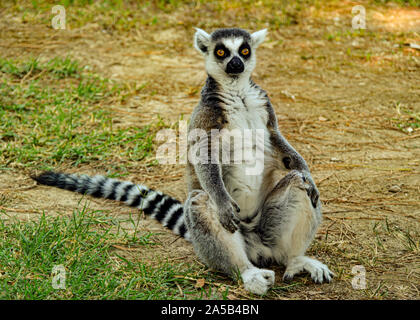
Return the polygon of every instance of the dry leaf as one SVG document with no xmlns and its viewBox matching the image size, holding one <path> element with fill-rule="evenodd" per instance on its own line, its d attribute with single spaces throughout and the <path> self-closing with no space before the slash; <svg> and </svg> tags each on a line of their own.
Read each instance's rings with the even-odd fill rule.
<svg viewBox="0 0 420 320">
<path fill-rule="evenodd" d="M 205 284 L 205 279 L 201 278 L 196 280 L 195 288 L 202 288 Z"/>
</svg>

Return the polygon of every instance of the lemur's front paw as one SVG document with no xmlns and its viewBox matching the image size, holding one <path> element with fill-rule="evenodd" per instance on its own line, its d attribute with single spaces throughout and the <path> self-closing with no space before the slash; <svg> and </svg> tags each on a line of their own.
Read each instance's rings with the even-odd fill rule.
<svg viewBox="0 0 420 320">
<path fill-rule="evenodd" d="M 232 233 L 233 233 L 238 229 L 238 225 L 241 221 L 236 217 L 236 213 L 240 213 L 240 209 L 236 202 L 232 200 L 231 199 L 230 203 L 226 203 L 224 207 L 218 209 L 219 217 L 220 222 L 225 229 Z"/>
<path fill-rule="evenodd" d="M 302 178 L 305 183 L 307 183 L 307 185 L 306 190 L 309 197 L 314 208 L 316 208 L 318 203 L 319 197 L 319 192 L 309 172 L 303 172 Z"/>
</svg>

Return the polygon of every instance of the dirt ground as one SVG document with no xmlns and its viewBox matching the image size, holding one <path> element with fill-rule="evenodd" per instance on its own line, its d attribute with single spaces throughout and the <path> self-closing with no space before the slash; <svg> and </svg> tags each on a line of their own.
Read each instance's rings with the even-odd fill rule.
<svg viewBox="0 0 420 320">
<path fill-rule="evenodd" d="M 259 48 L 254 80 L 268 92 L 276 111 L 282 133 L 307 161 L 320 191 L 325 218 L 309 253 L 330 266 L 337 276 L 331 284 L 315 285 L 303 277 L 300 281 L 306 284 L 284 294 L 268 297 L 277 299 L 420 299 L 420 277 L 419 238 L 420 224 L 420 128 L 406 129 L 420 111 L 420 51 L 408 47 L 403 43 L 420 43 L 420 8 L 372 5 L 367 4 L 367 30 L 360 34 L 351 28 L 353 2 L 342 1 L 320 8 L 308 7 L 299 15 L 295 24 L 277 27 L 269 26 L 268 40 Z M 22 16 L 10 14 L 0 17 L 0 51 L 4 58 L 35 56 L 45 59 L 57 56 L 70 56 L 89 66 L 104 77 L 140 84 L 147 82 L 154 95 L 143 94 L 130 96 L 126 102 L 113 108 L 117 126 L 137 125 L 142 126 L 157 120 L 159 115 L 167 123 L 175 123 L 182 117 L 187 120 L 199 98 L 199 91 L 206 77 L 201 56 L 192 47 L 193 29 L 181 24 L 162 28 L 147 28 L 123 32 L 104 30 L 100 24 L 92 22 L 80 27 L 57 31 L 44 24 L 24 23 Z M 36 185 L 27 175 L 33 171 L 15 164 L 0 172 L 0 193 L 9 200 L 1 207 L 8 215 L 30 220 L 44 211 L 49 214 L 70 214 L 80 201 L 80 195 Z M 126 178 L 163 191 L 182 200 L 186 197 L 182 165 L 166 165 L 150 166 L 140 163 Z M 191 245 L 173 235 L 158 224 L 147 219 L 143 221 L 140 228 L 158 233 L 156 238 L 162 244 L 148 252 L 131 252 L 139 258 L 152 260 L 157 256 L 197 263 Z M 91 206 L 109 211 L 110 215 L 126 215 L 133 210 L 109 201 L 92 199 Z M 352 288 L 353 266 L 363 266 L 366 271 L 367 288 L 360 290 Z M 74 167 L 61 167 L 60 170 L 93 174 L 107 171 L 99 164 Z M 187 13 L 177 11 L 171 14 L 172 19 L 181 21 L 189 19 Z M 281 284 L 282 267 L 275 267 L 277 283 Z"/>
</svg>

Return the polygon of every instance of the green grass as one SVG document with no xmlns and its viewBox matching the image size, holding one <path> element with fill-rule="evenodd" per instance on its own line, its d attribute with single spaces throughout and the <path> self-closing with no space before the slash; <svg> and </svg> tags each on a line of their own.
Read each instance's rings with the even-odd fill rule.
<svg viewBox="0 0 420 320">
<path fill-rule="evenodd" d="M 206 268 L 198 265 L 192 265 L 184 262 L 178 263 L 171 262 L 164 258 L 150 262 L 145 259 L 139 259 L 133 251 L 128 254 L 121 247 L 130 248 L 130 250 L 152 250 L 159 244 L 154 242 L 154 234 L 148 233 L 138 234 L 138 216 L 132 215 L 128 218 L 112 218 L 102 211 L 89 209 L 88 205 L 79 204 L 71 216 L 62 216 L 52 217 L 44 215 L 33 221 L 24 221 L 10 217 L 0 209 L 0 299 L 23 299 L 27 300 L 56 299 L 189 299 L 226 299 L 232 286 L 226 285 L 220 289 L 220 281 L 226 283 L 227 277 L 217 273 L 208 273 Z M 56 281 L 58 273 L 54 269 L 59 267 L 65 276 L 64 280 Z M 195 279 L 205 279 L 205 286 L 196 286 Z M 280 292 L 288 289 L 279 287 Z"/>
<path fill-rule="evenodd" d="M 395 102 L 393 106 L 398 116 L 391 119 L 392 124 L 403 132 L 407 132 L 411 133 L 420 128 L 420 113 L 415 111 L 414 108 L 409 105 L 406 105 L 399 102 Z"/>
<path fill-rule="evenodd" d="M 193 27 L 212 28 L 232 25 L 231 17 L 222 13 L 229 11 L 235 14 L 236 24 L 243 27 L 261 28 L 266 26 L 267 21 L 274 28 L 297 23 L 299 12 L 318 1 L 311 0 L 300 0 L 291 2 L 270 0 L 261 0 L 257 5 L 262 14 L 258 16 L 249 13 L 255 8 L 255 2 L 248 0 L 209 0 L 195 0 L 191 1 L 181 0 L 160 0 L 140 1 L 106 0 L 102 1 L 86 0 L 33 0 L 26 3 L 18 3 L 0 4 L 0 7 L 21 17 L 25 23 L 40 23 L 50 26 L 53 15 L 50 10 L 56 5 L 62 5 L 66 10 L 66 25 L 70 28 L 79 28 L 91 23 L 98 23 L 101 28 L 109 32 L 122 32 L 138 30 L 144 27 L 152 29 L 160 29 L 180 26 L 192 31 Z M 174 18 L 175 16 L 184 17 L 188 15 L 189 19 Z M 173 17 L 168 18 L 169 14 Z M 205 10 L 206 14 L 202 15 Z"/>
<path fill-rule="evenodd" d="M 382 4 L 386 4 L 390 2 L 395 3 L 401 6 L 406 6 L 404 5 L 412 6 L 416 7 L 414 6 L 420 7 L 420 1 L 418 0 L 374 0 L 375 3 Z"/>
<path fill-rule="evenodd" d="M 59 216 L 54 218 L 43 215 L 39 220 L 31 222 L 16 221 L 4 219 L 5 215 L 0 212 L 0 299 L 162 299 L 181 298 L 176 282 L 181 282 L 185 292 L 191 291 L 199 296 L 201 289 L 194 289 L 193 284 L 183 283 L 183 277 L 191 277 L 192 270 L 188 266 L 161 261 L 158 266 L 152 266 L 142 261 L 122 256 L 121 252 L 113 248 L 113 244 L 141 248 L 155 245 L 151 239 L 151 234 L 138 234 L 129 231 L 135 230 L 135 219 L 125 220 L 133 227 L 127 230 L 120 226 L 123 221 L 108 217 L 102 211 L 93 211 L 84 206 L 75 210 L 71 217 Z M 54 275 L 52 271 L 55 266 L 62 266 L 66 273 L 65 288 L 54 288 L 53 283 Z"/>
<path fill-rule="evenodd" d="M 164 28 L 176 28 L 180 27 L 193 32 L 193 27 L 200 27 L 208 30 L 220 27 L 227 27 L 232 26 L 232 16 L 234 16 L 236 26 L 255 30 L 269 26 L 273 30 L 286 26 L 299 24 L 309 7 L 321 8 L 322 1 L 316 0 L 298 0 L 294 1 L 262 0 L 257 2 L 249 0 L 152 0 L 146 1 L 124 0 L 33 0 L 24 2 L 12 1 L 0 4 L 0 10 L 20 17 L 24 23 L 44 24 L 51 27 L 51 20 L 54 15 L 51 11 L 53 6 L 62 5 L 66 10 L 66 25 L 71 29 L 80 28 L 92 23 L 98 24 L 101 29 L 108 33 L 121 32 L 130 32 L 136 30 L 160 30 Z M 420 0 L 372 0 L 367 3 L 376 6 L 383 6 L 389 2 L 393 2 L 400 6 L 420 6 Z M 259 14 L 254 14 L 257 8 Z"/>
<path fill-rule="evenodd" d="M 125 99 L 126 92 L 124 86 L 83 71 L 76 60 L 58 58 L 42 63 L 36 59 L 30 59 L 22 62 L 0 59 L 0 162 L 4 168 L 14 163 L 28 167 L 36 166 L 45 169 L 65 163 L 75 165 L 97 161 L 112 162 L 117 155 L 131 161 L 139 161 L 152 155 L 154 132 L 152 126 L 115 128 L 112 123 L 116 120 L 109 107 L 113 101 Z"/>
<path fill-rule="evenodd" d="M 198 27 L 209 30 L 221 27 L 232 27 L 232 16 L 235 16 L 235 26 L 253 30 L 268 27 L 273 30 L 288 26 L 298 24 L 305 18 L 305 13 L 309 7 L 321 8 L 322 1 L 316 0 L 300 0 L 292 1 L 262 0 L 257 2 L 249 0 L 154 0 L 146 1 L 124 0 L 33 0 L 21 3 L 16 2 L 0 3 L 0 9 L 6 14 L 12 14 L 21 18 L 24 23 L 31 24 L 42 24 L 51 27 L 51 20 L 54 15 L 51 11 L 54 5 L 62 5 L 66 10 L 66 28 L 74 29 L 84 27 L 90 24 L 97 24 L 103 31 L 111 34 L 139 30 L 147 30 L 146 38 L 155 30 L 160 30 L 168 28 L 181 28 L 193 32 L 193 27 Z M 368 3 L 375 6 L 383 6 L 390 1 L 402 6 L 420 6 L 419 0 L 372 0 Z"/>
</svg>

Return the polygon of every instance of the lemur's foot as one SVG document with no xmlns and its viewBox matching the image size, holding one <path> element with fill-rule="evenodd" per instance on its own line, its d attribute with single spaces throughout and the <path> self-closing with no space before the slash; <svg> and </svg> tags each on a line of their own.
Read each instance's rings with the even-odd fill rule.
<svg viewBox="0 0 420 320">
<path fill-rule="evenodd" d="M 251 268 L 242 273 L 242 277 L 244 284 L 245 289 L 250 292 L 261 295 L 265 294 L 268 290 L 274 283 L 275 279 L 275 274 L 273 271 L 265 269 Z"/>
<path fill-rule="evenodd" d="M 288 281 L 292 280 L 295 275 L 303 271 L 306 271 L 310 273 L 311 277 L 315 283 L 331 282 L 334 275 L 329 269 L 326 265 L 314 259 L 305 256 L 301 256 L 292 259 L 288 264 L 285 272 L 283 278 L 284 281 Z"/>
</svg>

